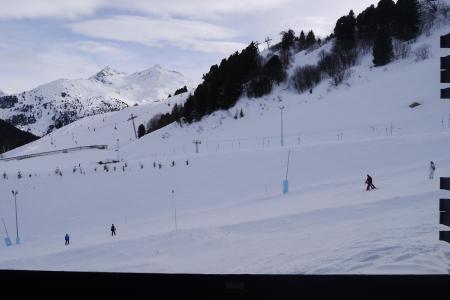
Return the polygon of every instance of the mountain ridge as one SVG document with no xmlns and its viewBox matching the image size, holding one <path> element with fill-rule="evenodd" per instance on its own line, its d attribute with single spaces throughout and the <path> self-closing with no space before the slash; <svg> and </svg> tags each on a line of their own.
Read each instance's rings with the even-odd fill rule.
<svg viewBox="0 0 450 300">
<path fill-rule="evenodd" d="M 166 99 L 178 89 L 184 86 L 192 86 L 191 82 L 178 72 L 166 70 L 160 65 L 155 65 L 150 68 L 130 74 L 116 70 L 111 67 L 107 66 L 87 79 L 58 79 L 38 86 L 31 90 L 9 95 L 0 95 L 0 117 L 9 123 L 23 130 L 31 132 L 36 135 L 44 135 L 54 130 L 84 117 L 109 112 L 120 110 L 129 106 L 149 103 Z"/>
</svg>

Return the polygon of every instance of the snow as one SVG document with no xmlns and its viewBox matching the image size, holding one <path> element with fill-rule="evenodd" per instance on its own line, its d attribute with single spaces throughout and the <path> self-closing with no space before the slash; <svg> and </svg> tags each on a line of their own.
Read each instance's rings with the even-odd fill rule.
<svg viewBox="0 0 450 300">
<path fill-rule="evenodd" d="M 260 99 L 243 98 L 230 111 L 219 111 L 197 123 L 181 127 L 175 123 L 135 141 L 131 122 L 127 121 L 131 114 L 138 116 L 135 125 L 144 124 L 156 114 L 170 111 L 175 103 L 184 103 L 187 93 L 163 101 L 148 103 L 118 111 L 84 118 L 53 132 L 37 141 L 6 153 L 6 157 L 94 144 L 108 144 L 108 150 L 91 150 L 0 163 L 0 176 L 5 170 L 9 179 L 0 179 L 0 215 L 4 217 L 11 237 L 15 236 L 14 204 L 11 195 L 11 189 L 18 189 L 19 222 L 22 245 L 0 246 L 0 269 L 17 269 L 226 274 L 447 274 L 450 269 L 450 247 L 439 239 L 439 230 L 446 230 L 439 223 L 439 199 L 448 197 L 448 192 L 439 190 L 438 177 L 450 175 L 450 103 L 439 99 L 439 57 L 446 52 L 439 49 L 439 37 L 450 29 L 446 25 L 427 37 L 420 37 L 414 47 L 424 44 L 431 45 L 431 58 L 416 62 L 413 55 L 380 68 L 372 68 L 370 55 L 363 58 L 346 83 L 336 88 L 325 81 L 310 93 L 300 95 L 284 86 L 277 87 L 271 95 Z M 314 63 L 320 48 L 310 53 L 297 55 L 291 69 L 299 65 Z M 123 161 L 107 172 L 96 162 L 116 158 L 117 138 L 120 145 L 119 155 Z M 289 171 L 290 193 L 282 195 L 282 181 L 285 176 L 288 149 L 292 149 Z M 285 147 L 280 146 L 280 105 L 284 105 Z M 370 192 L 365 191 L 365 174 L 371 174 L 378 189 Z M 428 169 L 431 159 L 437 164 L 435 180 L 428 180 Z M 111 237 L 108 230 L 113 222 L 117 228 L 117 237 Z M 201 139 L 200 154 L 195 154 L 194 139 Z M 71 235 L 71 246 L 63 246 L 66 231 Z M 71 171 L 79 162 L 86 175 Z M 236 120 L 232 117 L 242 108 L 245 116 Z M 54 176 L 56 166 L 62 170 L 63 176 Z M 415 101 L 423 104 L 413 109 L 408 106 Z M 16 179 L 17 170 L 22 170 L 24 178 Z M 154 162 L 162 164 L 162 169 L 152 167 Z M 177 231 L 174 222 L 175 207 L 177 215 Z M 123 171 L 125 160 L 129 166 Z"/>
</svg>

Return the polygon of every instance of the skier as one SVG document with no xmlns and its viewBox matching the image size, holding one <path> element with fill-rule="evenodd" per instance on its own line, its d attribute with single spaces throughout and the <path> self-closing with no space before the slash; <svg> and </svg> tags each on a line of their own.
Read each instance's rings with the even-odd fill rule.
<svg viewBox="0 0 450 300">
<path fill-rule="evenodd" d="M 189 165 L 189 162 L 190 161 L 186 160 L 186 165 Z"/>
<path fill-rule="evenodd" d="M 369 191 L 371 189 L 376 189 L 376 188 L 373 184 L 373 180 L 371 176 L 369 175 L 367 175 L 367 178 L 365 184 L 367 184 L 367 189 L 365 190 Z"/>
<path fill-rule="evenodd" d="M 433 161 L 431 161 L 430 164 L 430 168 L 429 179 L 434 179 L 434 174 L 436 167 Z"/>
<path fill-rule="evenodd" d="M 176 166 L 175 165 L 175 162 L 173 160 L 172 162 L 172 167 Z"/>
<path fill-rule="evenodd" d="M 113 223 L 111 227 L 111 232 L 112 236 L 115 236 L 116 234 L 116 228 Z"/>
<path fill-rule="evenodd" d="M 69 245 L 70 244 L 69 241 L 69 237 L 68 233 L 66 233 L 65 238 L 65 245 Z"/>
</svg>

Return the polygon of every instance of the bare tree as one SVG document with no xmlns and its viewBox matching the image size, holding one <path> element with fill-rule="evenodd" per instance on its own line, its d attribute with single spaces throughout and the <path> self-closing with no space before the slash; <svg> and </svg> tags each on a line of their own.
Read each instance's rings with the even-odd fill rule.
<svg viewBox="0 0 450 300">
<path fill-rule="evenodd" d="M 426 44 L 425 44 L 418 47 L 414 50 L 415 60 L 416 61 L 420 61 L 428 59 L 430 56 L 430 45 Z"/>
<path fill-rule="evenodd" d="M 393 46 L 394 53 L 394 57 L 397 59 L 405 59 L 409 56 L 411 52 L 411 48 L 409 44 L 407 42 L 403 42 L 398 40 L 395 40 Z"/>
</svg>

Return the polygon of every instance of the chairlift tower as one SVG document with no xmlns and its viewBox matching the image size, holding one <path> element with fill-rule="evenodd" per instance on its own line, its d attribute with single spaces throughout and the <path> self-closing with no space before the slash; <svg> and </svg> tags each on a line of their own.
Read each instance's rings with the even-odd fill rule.
<svg viewBox="0 0 450 300">
<path fill-rule="evenodd" d="M 120 162 L 120 157 L 119 153 L 120 149 L 119 139 L 117 139 L 117 146 L 116 150 L 117 154 L 117 161 Z"/>
<path fill-rule="evenodd" d="M 285 108 L 285 106 L 281 106 L 280 108 L 279 106 L 281 113 L 281 147 L 285 146 L 284 145 L 284 137 L 283 122 L 283 111 Z"/>
<path fill-rule="evenodd" d="M 273 40 L 268 37 L 265 37 L 267 38 L 263 41 L 267 44 L 267 49 L 270 49 L 270 42 Z"/>
<path fill-rule="evenodd" d="M 16 226 L 16 244 L 20 244 L 19 232 L 18 223 L 17 203 L 17 197 L 18 191 L 16 190 L 12 190 L 12 193 L 14 197 L 15 204 L 15 208 Z"/>
<path fill-rule="evenodd" d="M 134 119 L 138 118 L 136 117 L 138 116 L 134 116 L 132 113 L 130 117 L 127 121 L 132 121 L 133 129 L 135 136 L 136 140 L 138 137 L 136 131 Z"/>
<path fill-rule="evenodd" d="M 196 153 L 198 154 L 199 152 L 199 146 L 201 143 L 201 141 L 200 140 L 196 140 L 192 142 L 195 144 Z"/>
</svg>

